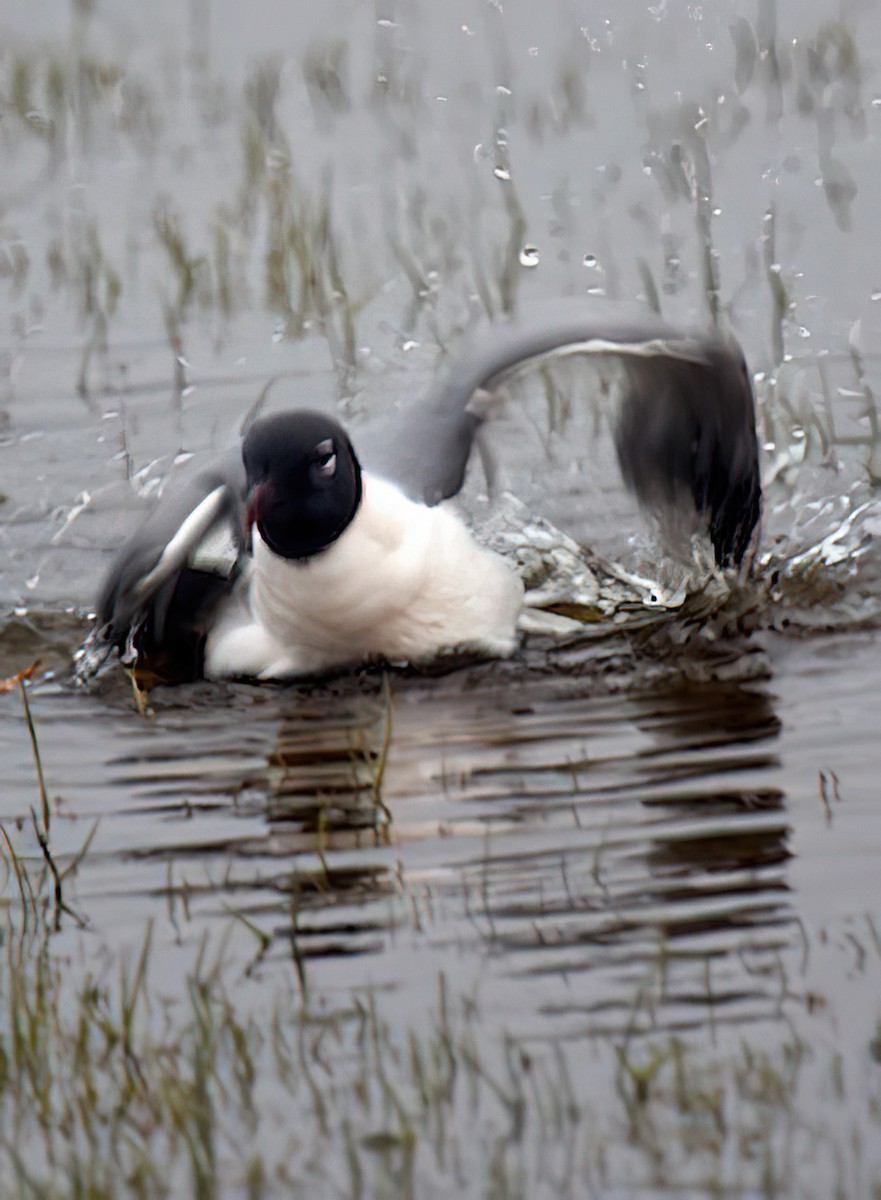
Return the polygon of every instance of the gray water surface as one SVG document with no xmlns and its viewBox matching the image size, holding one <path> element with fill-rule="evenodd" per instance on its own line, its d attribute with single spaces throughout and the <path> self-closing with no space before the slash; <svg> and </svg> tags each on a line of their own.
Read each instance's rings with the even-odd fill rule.
<svg viewBox="0 0 881 1200">
<path fill-rule="evenodd" d="M 563 1044 L 574 1065 L 591 1061 L 595 1040 L 674 1033 L 775 1045 L 793 1025 L 860 1074 L 878 1016 L 881 832 L 878 816 L 879 508 L 876 495 L 881 267 L 875 245 L 881 128 L 878 23 L 871 3 L 604 4 L 600 3 L 262 4 L 248 14 L 219 0 L 147 6 L 0 3 L 0 295 L 0 679 L 40 660 L 29 694 L 53 806 L 52 851 L 65 862 L 98 826 L 70 885 L 54 952 L 76 964 L 133 956 L 152 920 L 154 971 L 174 994 L 208 930 L 250 977 L 240 1002 L 259 1014 L 266 996 L 295 982 L 319 1008 L 368 989 L 397 1029 L 429 1027 L 439 979 L 479 1002 L 481 1032 Z M 520 301 L 582 295 L 656 301 L 668 319 L 733 328 L 756 377 L 767 509 L 753 577 L 705 604 L 636 613 L 560 642 L 531 637 L 509 663 L 446 665 L 435 674 L 365 671 L 305 688 L 197 684 L 153 689 L 142 714 L 121 669 L 80 690 L 69 674 L 103 570 L 177 456 L 224 445 L 267 383 L 269 405 L 315 405 L 339 412 L 355 428 L 418 398 L 476 313 L 499 317 Z M 592 404 L 597 377 L 571 365 L 523 383 L 511 486 L 535 514 L 563 521 L 609 560 L 662 583 L 673 568 L 624 493 Z M 0 695 L 1 820 L 22 855 L 39 856 L 29 821 L 37 779 L 19 694 Z M 868 1180 L 881 1139 L 863 1133 Z M 848 1105 L 841 1105 L 839 1147 L 850 1135 Z"/>
</svg>

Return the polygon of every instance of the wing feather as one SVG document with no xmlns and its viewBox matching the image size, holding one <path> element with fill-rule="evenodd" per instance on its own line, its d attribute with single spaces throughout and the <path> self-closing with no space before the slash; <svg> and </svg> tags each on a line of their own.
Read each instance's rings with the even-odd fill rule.
<svg viewBox="0 0 881 1200">
<path fill-rule="evenodd" d="M 237 446 L 205 464 L 189 469 L 168 482 L 157 505 L 116 556 L 107 575 L 97 605 L 98 623 L 105 641 L 123 646 L 133 637 L 153 646 L 168 638 L 170 627 L 176 624 L 196 635 L 210 614 L 203 611 L 209 597 L 216 598 L 224 589 L 222 585 L 235 574 L 236 564 L 244 549 L 244 472 Z M 209 563 L 199 549 L 222 528 L 234 547 L 232 557 Z"/>
<path fill-rule="evenodd" d="M 638 306 L 568 301 L 526 310 L 515 320 L 474 330 L 422 403 L 403 414 L 394 439 L 375 440 L 364 461 L 401 486 L 409 494 L 432 506 L 460 491 L 476 433 L 492 408 L 483 398 L 546 360 L 577 355 L 614 357 L 623 372 L 624 391 L 614 423 L 615 441 L 624 481 L 646 508 L 686 493 L 706 522 L 719 564 L 740 564 L 760 515 L 761 495 L 753 393 L 742 352 L 735 339 L 684 332 Z"/>
</svg>

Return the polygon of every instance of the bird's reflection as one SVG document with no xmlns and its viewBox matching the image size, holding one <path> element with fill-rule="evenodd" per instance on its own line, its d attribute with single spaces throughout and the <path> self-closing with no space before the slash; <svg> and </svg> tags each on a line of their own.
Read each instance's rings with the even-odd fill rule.
<svg viewBox="0 0 881 1200">
<path fill-rule="evenodd" d="M 566 1009 L 588 1012 L 628 1007 L 634 973 L 657 971 L 691 980 L 669 993 L 672 1021 L 684 1019 L 678 1008 L 712 960 L 725 979 L 712 994 L 717 1007 L 727 998 L 742 1012 L 768 1007 L 772 990 L 760 971 L 744 971 L 744 955 L 776 957 L 790 939 L 791 914 L 786 882 L 789 830 L 773 747 L 781 727 L 767 686 L 732 682 L 653 688 L 634 696 L 596 696 L 591 682 L 522 676 L 494 667 L 434 681 L 398 677 L 340 703 L 340 696 L 286 705 L 266 774 L 267 843 L 276 867 L 270 885 L 294 919 L 276 929 L 280 937 L 297 936 L 301 954 L 391 953 L 397 926 L 415 927 L 427 965 L 453 943 L 493 959 L 502 977 L 566 978 Z"/>
<path fill-rule="evenodd" d="M 539 989 L 538 1007 L 606 1028 L 628 1022 L 635 990 L 648 988 L 656 998 L 652 1021 L 672 1027 L 704 1019 L 707 1003 L 739 1020 L 774 1012 L 780 987 L 771 976 L 782 952 L 797 936 L 788 891 L 789 826 L 775 746 L 781 728 L 767 678 L 758 680 L 748 649 L 741 656 L 743 679 L 731 673 L 739 658 L 730 645 L 699 662 L 694 648 L 649 663 L 645 645 L 629 650 L 620 640 L 566 653 L 567 673 L 536 651 L 510 663 L 473 665 L 437 678 L 369 672 L 312 689 L 228 689 L 223 731 L 205 685 L 202 706 L 178 689 L 161 719 L 164 738 L 150 737 L 117 768 L 131 790 L 138 789 L 155 835 L 167 840 L 136 856 L 170 859 L 193 904 L 200 887 L 264 931 L 276 953 L 294 945 L 298 962 L 320 977 L 325 959 L 371 954 L 371 971 L 405 987 L 408 972 L 434 976 L 453 954 L 507 990 L 513 980 Z M 240 755 L 226 749 L 230 711 L 241 722 Z M 186 791 L 188 809 L 175 818 L 171 805 Z"/>
</svg>

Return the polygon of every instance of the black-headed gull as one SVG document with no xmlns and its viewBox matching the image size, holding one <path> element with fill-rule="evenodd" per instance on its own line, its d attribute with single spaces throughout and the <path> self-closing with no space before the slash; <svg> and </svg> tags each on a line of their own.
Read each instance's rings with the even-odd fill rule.
<svg viewBox="0 0 881 1200">
<path fill-rule="evenodd" d="M 508 562 L 477 544 L 461 519 L 442 502 L 460 491 L 472 446 L 490 408 L 484 400 L 531 362 L 564 353 L 616 356 L 626 383 L 613 433 L 624 480 L 646 508 L 685 498 L 706 525 L 719 566 L 741 564 L 762 510 L 753 393 L 742 351 L 733 339 L 678 331 L 645 310 L 567 301 L 476 332 L 428 397 L 358 454 L 338 421 L 309 410 L 281 412 L 252 421 L 239 447 L 197 466 L 163 493 L 158 506 L 117 555 L 98 601 L 97 640 L 153 655 L 179 654 L 210 677 L 292 678 L 377 658 L 416 661 L 453 646 L 501 656 L 513 649 L 524 589 Z M 226 539 L 226 554 L 209 551 L 216 538 Z"/>
</svg>

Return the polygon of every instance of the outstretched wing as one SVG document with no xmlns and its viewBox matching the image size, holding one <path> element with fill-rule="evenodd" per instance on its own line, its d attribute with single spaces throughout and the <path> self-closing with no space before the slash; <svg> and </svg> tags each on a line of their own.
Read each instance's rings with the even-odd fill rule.
<svg viewBox="0 0 881 1200">
<path fill-rule="evenodd" d="M 745 556 L 761 514 L 761 488 L 754 399 L 749 373 L 740 347 L 733 339 L 695 338 L 693 358 L 665 356 L 657 360 L 627 359 L 626 392 L 614 426 L 616 450 L 625 482 L 645 508 L 672 502 L 689 495 L 696 511 L 705 521 L 719 566 L 739 565 Z"/>
<path fill-rule="evenodd" d="M 196 654 L 218 600 L 232 585 L 244 547 L 244 505 L 245 475 L 238 446 L 206 463 L 187 469 L 166 488 L 156 507 L 117 555 L 109 571 L 97 604 L 98 634 L 105 643 L 122 647 L 129 643 L 149 653 L 173 644 L 188 657 Z"/>
<path fill-rule="evenodd" d="M 364 461 L 399 484 L 409 494 L 432 506 L 460 491 L 475 436 L 485 416 L 479 394 L 494 391 L 543 360 L 570 355 L 614 356 L 621 370 L 625 386 L 614 424 L 615 443 L 624 481 L 645 508 L 675 500 L 685 493 L 706 523 L 720 565 L 740 564 L 760 515 L 761 497 L 753 392 L 742 352 L 734 339 L 681 332 L 638 306 L 580 300 L 527 309 L 515 320 L 475 330 L 424 401 L 403 415 L 393 442 L 376 443 Z"/>
</svg>

